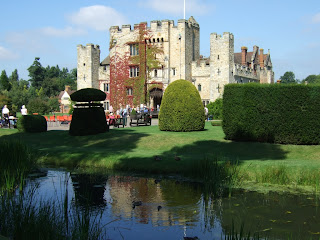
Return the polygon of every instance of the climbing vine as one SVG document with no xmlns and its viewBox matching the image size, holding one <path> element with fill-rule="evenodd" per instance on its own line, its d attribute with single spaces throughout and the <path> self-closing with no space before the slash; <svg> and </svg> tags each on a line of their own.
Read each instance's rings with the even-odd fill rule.
<svg viewBox="0 0 320 240">
<path fill-rule="evenodd" d="M 120 105 L 124 106 L 128 104 L 135 106 L 141 103 L 145 103 L 146 104 L 149 98 L 148 89 L 148 85 L 147 83 L 150 78 L 151 70 L 162 67 L 161 61 L 156 57 L 163 54 L 163 50 L 147 41 L 152 37 L 151 32 L 147 28 L 147 23 L 140 23 L 138 27 L 138 31 L 137 39 L 129 44 L 138 44 L 139 55 L 131 56 L 129 52 L 127 52 L 122 56 L 117 55 L 117 51 L 111 59 L 110 74 L 110 82 L 111 86 L 110 97 L 111 106 L 118 109 Z M 139 75 L 135 77 L 130 77 L 130 67 L 135 66 L 139 67 Z M 132 88 L 133 92 L 133 96 L 127 96 L 127 88 Z M 110 41 L 110 48 L 116 47 L 111 40 Z"/>
</svg>

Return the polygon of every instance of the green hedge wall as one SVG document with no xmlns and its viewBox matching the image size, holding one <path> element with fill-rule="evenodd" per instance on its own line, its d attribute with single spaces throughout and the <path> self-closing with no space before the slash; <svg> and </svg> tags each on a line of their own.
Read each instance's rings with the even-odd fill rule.
<svg viewBox="0 0 320 240">
<path fill-rule="evenodd" d="M 200 96 L 197 90 L 194 85 L 190 82 L 185 80 L 177 80 L 170 84 L 167 88 L 163 96 L 160 108 L 159 117 L 159 129 L 163 131 L 174 131 L 178 132 L 203 130 L 205 123 L 205 116 L 204 107 L 201 100 Z"/>
<path fill-rule="evenodd" d="M 227 139 L 242 141 L 252 141 L 267 142 L 287 144 L 320 144 L 320 86 L 300 85 L 287 85 L 275 84 L 271 85 L 265 84 L 230 84 L 225 86 L 223 98 L 223 129 Z"/>
<path fill-rule="evenodd" d="M 69 134 L 74 136 L 78 136 L 91 135 L 101 133 L 108 131 L 108 127 L 107 125 L 105 113 L 103 107 L 91 107 L 89 108 L 75 108 L 73 112 L 71 124 L 70 125 Z"/>
<path fill-rule="evenodd" d="M 43 116 L 39 115 L 23 115 L 18 119 L 17 123 L 17 127 L 19 131 L 26 132 L 36 133 L 37 132 L 46 132 L 47 130 L 47 124 L 46 120 Z"/>
</svg>

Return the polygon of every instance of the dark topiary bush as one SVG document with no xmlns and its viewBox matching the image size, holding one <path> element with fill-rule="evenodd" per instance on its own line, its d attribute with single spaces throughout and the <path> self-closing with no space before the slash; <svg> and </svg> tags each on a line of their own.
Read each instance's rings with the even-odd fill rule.
<svg viewBox="0 0 320 240">
<path fill-rule="evenodd" d="M 223 98 L 223 129 L 227 139 L 242 141 L 253 141 L 277 143 L 290 144 L 320 144 L 320 103 L 320 86 L 298 85 L 289 85 L 275 84 L 271 85 L 263 84 L 230 84 L 225 87 Z"/>
<path fill-rule="evenodd" d="M 17 127 L 19 131 L 26 132 L 34 133 L 39 132 L 46 132 L 47 130 L 47 124 L 46 120 L 43 116 L 39 115 L 24 115 L 20 117 L 19 118 L 17 122 Z"/>
<path fill-rule="evenodd" d="M 75 136 L 79 136 L 96 134 L 106 132 L 108 129 L 105 113 L 102 104 L 94 103 L 90 103 L 93 101 L 100 101 L 105 100 L 106 94 L 100 90 L 87 88 L 88 89 L 82 89 L 70 95 L 73 101 L 85 102 L 89 102 L 85 104 L 77 104 L 73 111 L 72 121 L 70 125 L 69 134 Z"/>
<path fill-rule="evenodd" d="M 98 89 L 92 88 L 86 88 L 77 91 L 71 94 L 70 97 L 72 101 L 83 102 L 100 101 L 104 101 L 106 98 L 106 93 Z"/>
<path fill-rule="evenodd" d="M 89 108 L 75 108 L 73 112 L 72 119 L 72 121 L 70 125 L 69 134 L 75 136 L 80 136 L 91 135 L 106 132 L 108 129 L 104 109 L 101 107 L 93 107 Z"/>
<path fill-rule="evenodd" d="M 185 80 L 177 80 L 170 84 L 167 88 L 162 99 L 159 116 L 159 129 L 163 131 L 175 131 L 179 132 L 186 131 L 196 131 L 204 129 L 205 121 L 205 116 L 204 107 L 202 104 L 200 96 L 197 90 L 194 85 L 190 82 Z"/>
</svg>

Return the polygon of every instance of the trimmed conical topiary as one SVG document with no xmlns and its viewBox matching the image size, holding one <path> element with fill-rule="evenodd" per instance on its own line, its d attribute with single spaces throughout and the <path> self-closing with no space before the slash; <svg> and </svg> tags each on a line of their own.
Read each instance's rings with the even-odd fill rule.
<svg viewBox="0 0 320 240">
<path fill-rule="evenodd" d="M 198 131 L 204 129 L 205 121 L 205 116 L 204 107 L 202 104 L 200 96 L 197 90 L 194 85 L 190 82 L 185 80 L 177 80 L 170 84 L 166 89 L 162 99 L 159 116 L 159 129 L 163 131 L 175 131 L 179 132 L 188 131 Z"/>
</svg>

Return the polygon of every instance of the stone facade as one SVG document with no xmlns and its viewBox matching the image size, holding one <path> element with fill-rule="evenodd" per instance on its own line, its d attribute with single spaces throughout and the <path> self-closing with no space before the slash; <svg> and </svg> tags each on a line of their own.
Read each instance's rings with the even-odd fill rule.
<svg viewBox="0 0 320 240">
<path fill-rule="evenodd" d="M 132 89 L 142 71 L 146 71 L 145 78 L 145 92 L 149 93 L 147 101 L 148 105 L 155 108 L 160 104 L 162 95 L 168 85 L 175 80 L 182 79 L 192 81 L 198 90 L 204 104 L 214 101 L 218 98 L 222 97 L 224 86 L 229 83 L 244 83 L 251 82 L 270 83 L 274 82 L 270 52 L 265 55 L 260 47 L 254 46 L 253 52 L 247 52 L 247 47 L 242 47 L 241 53 L 234 53 L 234 37 L 232 33 L 226 32 L 221 36 L 213 32 L 210 37 L 210 58 L 203 58 L 200 54 L 200 27 L 194 18 L 190 16 L 189 20 L 178 20 L 176 26 L 172 20 L 152 21 L 149 28 L 146 23 L 135 24 L 133 28 L 129 25 L 123 25 L 121 29 L 117 26 L 110 27 L 109 56 L 100 63 L 100 51 L 99 46 L 91 44 L 84 46 L 78 44 L 78 74 L 77 85 L 78 89 L 89 87 L 97 88 L 108 93 L 104 104 L 107 111 L 112 101 L 116 106 L 113 108 L 118 108 L 122 105 L 139 105 L 134 101 L 135 93 Z M 146 49 L 151 47 L 159 49 L 154 58 L 159 62 L 158 67 L 148 68 L 143 68 L 142 64 L 148 60 L 141 59 L 142 47 Z M 140 57 L 138 63 L 134 62 L 132 57 Z M 154 91 L 155 85 L 160 86 Z M 141 31 L 141 25 L 146 31 Z M 126 90 L 127 96 L 122 95 Z M 118 97 L 120 101 L 113 101 Z M 113 89 L 115 93 L 111 94 Z"/>
</svg>

